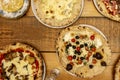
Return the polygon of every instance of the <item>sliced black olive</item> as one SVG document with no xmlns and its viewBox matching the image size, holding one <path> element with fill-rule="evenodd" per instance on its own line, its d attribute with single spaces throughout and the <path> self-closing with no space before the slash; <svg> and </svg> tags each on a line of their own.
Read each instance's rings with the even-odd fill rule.
<svg viewBox="0 0 120 80">
<path fill-rule="evenodd" d="M 101 64 L 101 66 L 107 66 L 106 62 L 104 61 L 102 61 Z"/>
<path fill-rule="evenodd" d="M 73 45 L 72 48 L 75 49 L 76 49 L 76 46 Z"/>
<path fill-rule="evenodd" d="M 83 48 L 85 46 L 82 44 L 81 43 L 80 48 Z"/>
<path fill-rule="evenodd" d="M 72 46 L 70 43 L 66 45 L 66 49 L 67 49 Z"/>
<path fill-rule="evenodd" d="M 70 71 L 73 67 L 71 64 L 67 64 L 66 69 L 66 70 Z"/>
<path fill-rule="evenodd" d="M 86 43 L 84 43 L 84 46 L 87 47 L 89 45 Z"/>
<path fill-rule="evenodd" d="M 79 36 L 75 36 L 76 39 L 79 39 Z"/>
<path fill-rule="evenodd" d="M 84 57 L 80 57 L 81 61 L 82 60 L 86 59 Z"/>
<path fill-rule="evenodd" d="M 82 53 L 79 51 L 75 50 L 75 52 L 73 53 L 80 55 Z"/>
<path fill-rule="evenodd" d="M 79 44 L 79 41 L 76 41 L 76 44 Z"/>
<path fill-rule="evenodd" d="M 94 66 L 93 65 L 89 65 L 89 67 L 91 70 Z"/>
<path fill-rule="evenodd" d="M 96 52 L 96 59 L 100 60 L 101 59 L 104 57 L 98 52 Z"/>
<path fill-rule="evenodd" d="M 73 59 L 76 59 L 76 55 L 75 56 L 74 54 Z"/>
</svg>

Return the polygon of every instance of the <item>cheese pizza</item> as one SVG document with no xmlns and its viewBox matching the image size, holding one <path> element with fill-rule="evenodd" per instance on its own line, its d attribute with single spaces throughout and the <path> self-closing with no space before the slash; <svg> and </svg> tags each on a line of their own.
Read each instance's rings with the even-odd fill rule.
<svg viewBox="0 0 120 80">
<path fill-rule="evenodd" d="M 68 72 L 73 74 L 74 75 L 86 78 L 89 78 L 94 76 L 103 72 L 106 67 L 109 63 L 111 55 L 110 49 L 109 49 L 107 40 L 106 39 L 100 31 L 96 31 L 97 29 L 93 27 L 94 28 L 90 28 L 93 26 L 87 25 L 79 25 L 75 26 L 69 27 L 61 31 L 56 43 L 56 46 L 59 58 L 60 58 L 60 61 L 63 66 Z"/>
<path fill-rule="evenodd" d="M 18 18 L 24 15 L 28 9 L 29 7 L 29 2 L 31 1 L 27 0 L 0 0 L 0 16 L 7 18 L 13 19 L 14 18 Z"/>
<path fill-rule="evenodd" d="M 68 24 L 72 24 L 75 20 L 77 20 L 81 13 L 83 6 L 83 0 L 33 0 L 32 4 L 33 6 L 33 11 L 35 15 L 36 15 L 38 20 L 44 24 L 51 27 L 51 26 L 54 27 L 60 28 L 61 26 L 64 27 L 70 25 Z"/>
<path fill-rule="evenodd" d="M 94 2 L 99 12 L 101 13 L 105 16 L 109 18 L 120 22 L 120 0 L 94 0 Z"/>
<path fill-rule="evenodd" d="M 14 43 L 16 44 L 12 44 L 0 49 L 0 80 L 43 80 L 43 72 L 44 74 L 43 67 L 43 60 L 39 52 L 34 48 L 29 45 L 21 43 Z"/>
</svg>

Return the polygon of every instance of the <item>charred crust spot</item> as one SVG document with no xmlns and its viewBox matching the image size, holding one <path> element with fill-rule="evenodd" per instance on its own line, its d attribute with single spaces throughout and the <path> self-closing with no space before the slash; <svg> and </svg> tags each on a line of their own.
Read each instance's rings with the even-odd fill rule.
<svg viewBox="0 0 120 80">
<path fill-rule="evenodd" d="M 102 49 L 103 54 L 104 53 L 104 49 Z"/>
<path fill-rule="evenodd" d="M 50 10 L 50 13 L 54 13 L 54 11 L 52 10 Z"/>
<path fill-rule="evenodd" d="M 52 16 L 52 19 L 56 18 L 54 17 L 56 16 Z"/>
<path fill-rule="evenodd" d="M 84 29 L 87 27 L 83 26 L 83 30 Z"/>
<path fill-rule="evenodd" d="M 12 44 L 12 45 L 16 45 L 18 43 L 15 42 L 13 43 Z"/>
<path fill-rule="evenodd" d="M 67 28 L 68 31 L 70 31 L 70 28 Z"/>
<path fill-rule="evenodd" d="M 48 12 L 50 11 L 46 11 L 46 14 L 50 13 Z"/>
</svg>

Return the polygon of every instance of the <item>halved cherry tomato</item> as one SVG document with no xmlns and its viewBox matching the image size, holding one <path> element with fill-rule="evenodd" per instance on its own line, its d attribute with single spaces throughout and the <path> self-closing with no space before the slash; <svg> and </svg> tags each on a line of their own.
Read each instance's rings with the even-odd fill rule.
<svg viewBox="0 0 120 80">
<path fill-rule="evenodd" d="M 72 42 L 76 42 L 75 41 L 74 37 L 73 39 L 71 39 Z"/>
<path fill-rule="evenodd" d="M 94 58 L 92 61 L 93 64 L 96 64 L 97 62 L 96 58 L 95 60 Z"/>
<path fill-rule="evenodd" d="M 94 47 L 90 49 L 94 52 L 96 51 L 96 48 Z"/>
<path fill-rule="evenodd" d="M 90 36 L 90 39 L 93 40 L 95 39 L 95 35 L 94 34 Z"/>
<path fill-rule="evenodd" d="M 82 60 L 78 60 L 78 64 L 82 64 Z"/>
<path fill-rule="evenodd" d="M 73 58 L 72 56 L 68 56 L 67 59 L 71 61 Z"/>
<path fill-rule="evenodd" d="M 81 51 L 79 50 L 82 48 L 78 47 L 76 49 L 77 51 Z"/>
</svg>

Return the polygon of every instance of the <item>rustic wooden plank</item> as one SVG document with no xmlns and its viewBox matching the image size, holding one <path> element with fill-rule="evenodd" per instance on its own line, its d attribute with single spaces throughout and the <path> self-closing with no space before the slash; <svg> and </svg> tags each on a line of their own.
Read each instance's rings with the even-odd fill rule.
<svg viewBox="0 0 120 80">
<path fill-rule="evenodd" d="M 56 53 L 49 53 L 51 54 L 46 53 L 42 53 L 43 56 L 46 63 L 47 69 L 47 74 L 49 74 L 52 69 L 57 68 L 60 70 L 60 74 L 57 79 L 58 80 L 63 80 L 61 79 L 66 80 L 113 80 L 114 75 L 113 77 L 114 73 L 114 67 L 116 63 L 116 60 L 117 62 L 119 55 L 120 57 L 120 53 L 112 53 L 112 59 L 110 65 L 108 66 L 107 67 L 103 73 L 94 77 L 90 79 L 86 79 L 80 78 L 73 76 L 72 76 L 65 71 L 59 62 L 59 61 L 58 57 Z"/>
<path fill-rule="evenodd" d="M 63 29 L 55 29 L 49 28 L 43 25 L 34 18 L 36 17 L 26 17 L 22 18 L 18 20 L 8 20 L 1 18 L 0 19 L 0 32 L 1 30 L 0 39 L 0 44 L 3 45 L 11 42 L 18 41 L 29 42 L 29 43 L 34 45 L 38 47 L 41 51 L 55 51 L 55 41 L 58 36 L 58 33 Z M 82 23 L 83 24 L 89 24 L 95 26 L 103 32 L 108 39 L 108 41 L 109 41 L 112 52 L 120 52 L 120 26 L 119 28 L 120 23 L 110 20 L 106 18 L 79 18 L 79 20 L 75 23 L 72 25 L 77 25 Z"/>
<path fill-rule="evenodd" d="M 84 17 L 103 17 L 97 10 L 94 5 L 92 0 L 84 0 L 84 8 L 81 16 Z M 30 6 L 29 10 L 26 14 L 26 16 L 34 16 L 34 14 L 33 14 L 31 6 Z"/>
</svg>

